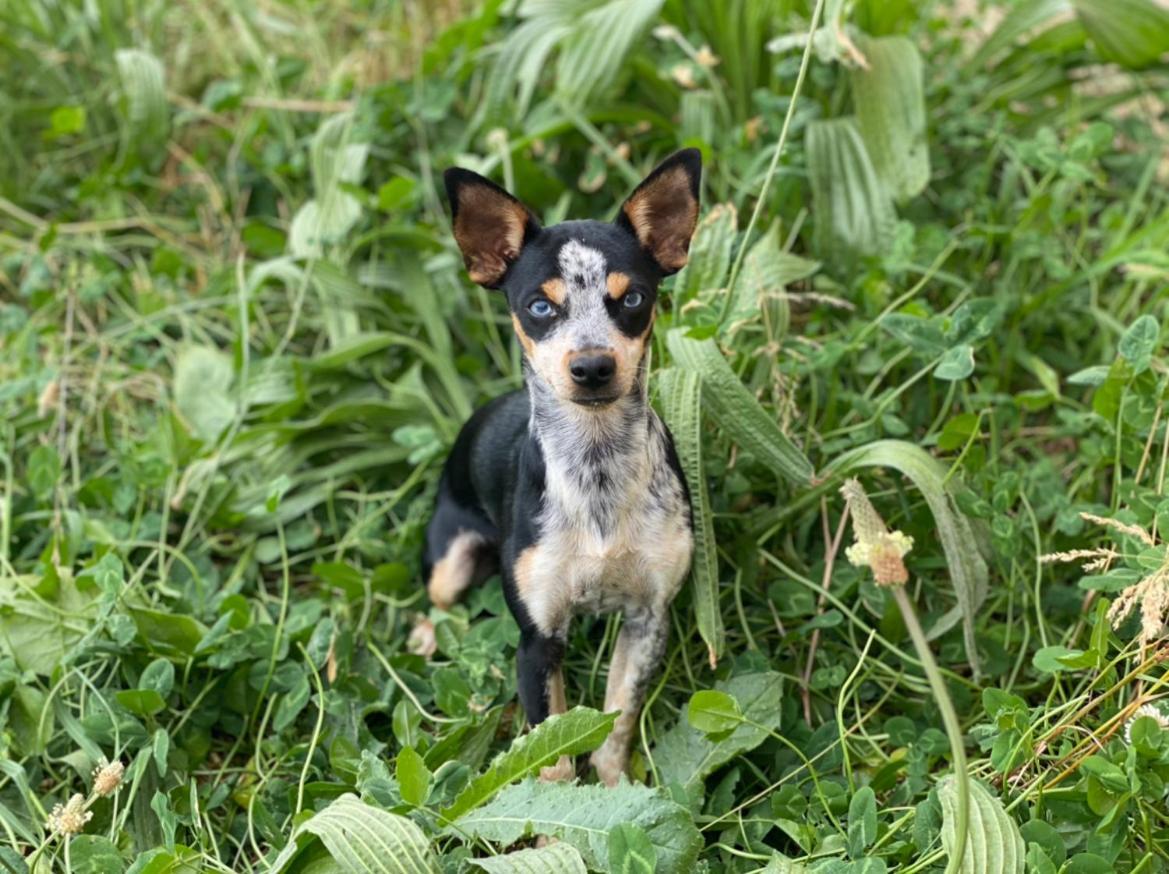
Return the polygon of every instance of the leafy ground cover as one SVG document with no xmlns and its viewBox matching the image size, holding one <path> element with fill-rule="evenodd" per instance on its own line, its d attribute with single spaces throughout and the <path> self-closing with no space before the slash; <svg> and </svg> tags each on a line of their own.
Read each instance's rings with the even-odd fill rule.
<svg viewBox="0 0 1169 874">
<path fill-rule="evenodd" d="M 1169 607 L 1167 361 L 1163 340 L 1169 286 L 1166 109 L 1169 10 L 1152 0 L 989 3 L 617 0 L 519 2 L 10 0 L 0 12 L 0 869 L 19 872 L 374 871 L 1162 872 L 1169 870 L 1169 709 L 1163 620 Z M 704 215 L 689 264 L 664 293 L 655 336 L 653 394 L 676 433 L 701 520 L 693 580 L 674 605 L 672 645 L 648 701 L 631 783 L 606 791 L 583 768 L 613 720 L 598 711 L 617 620 L 586 618 L 574 627 L 566 673 L 572 712 L 526 734 L 513 700 L 516 630 L 494 579 L 448 614 L 428 610 L 418 575 L 420 541 L 444 452 L 474 406 L 520 383 L 519 358 L 500 299 L 465 280 L 436 183 L 438 169 L 457 163 L 497 177 L 546 217 L 606 216 L 658 158 L 685 144 L 705 152 Z M 437 625 L 438 655 L 427 662 L 405 646 L 415 618 L 427 612 Z M 544 785 L 533 776 L 562 753 L 579 755 L 580 782 Z M 850 512 L 838 490 L 854 476 L 875 510 L 853 488 Z"/>
</svg>

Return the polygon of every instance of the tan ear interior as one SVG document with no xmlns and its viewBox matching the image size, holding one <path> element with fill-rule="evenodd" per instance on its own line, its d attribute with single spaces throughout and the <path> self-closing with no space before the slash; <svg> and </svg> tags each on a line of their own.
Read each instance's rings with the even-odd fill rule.
<svg viewBox="0 0 1169 874">
<path fill-rule="evenodd" d="M 695 228 L 698 214 L 698 204 L 692 193 L 690 179 L 682 166 L 676 166 L 664 172 L 635 191 L 623 207 L 627 217 L 641 243 L 666 270 L 676 271 L 687 263 L 690 240 Z"/>
<path fill-rule="evenodd" d="M 465 265 L 472 280 L 479 284 L 491 286 L 499 282 L 512 262 L 518 257 L 523 241 L 528 216 L 525 208 L 521 204 L 484 185 L 469 184 L 461 188 L 453 235 L 464 256 Z"/>
</svg>

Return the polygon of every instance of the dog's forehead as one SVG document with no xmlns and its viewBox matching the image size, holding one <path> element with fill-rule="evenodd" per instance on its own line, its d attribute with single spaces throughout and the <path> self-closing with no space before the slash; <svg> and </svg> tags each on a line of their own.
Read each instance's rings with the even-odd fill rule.
<svg viewBox="0 0 1169 874">
<path fill-rule="evenodd" d="M 608 262 L 603 252 L 576 239 L 570 238 L 560 246 L 557 256 L 557 261 L 561 276 L 570 289 L 583 290 L 593 287 L 604 287 L 608 270 Z"/>
</svg>

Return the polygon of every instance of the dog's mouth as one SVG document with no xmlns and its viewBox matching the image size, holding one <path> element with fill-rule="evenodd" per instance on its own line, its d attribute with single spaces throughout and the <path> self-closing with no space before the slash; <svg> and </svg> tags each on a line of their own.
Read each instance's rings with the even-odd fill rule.
<svg viewBox="0 0 1169 874">
<path fill-rule="evenodd" d="M 571 397 L 572 402 L 580 406 L 594 409 L 606 407 L 619 399 L 619 395 L 612 395 L 591 397 Z"/>
</svg>

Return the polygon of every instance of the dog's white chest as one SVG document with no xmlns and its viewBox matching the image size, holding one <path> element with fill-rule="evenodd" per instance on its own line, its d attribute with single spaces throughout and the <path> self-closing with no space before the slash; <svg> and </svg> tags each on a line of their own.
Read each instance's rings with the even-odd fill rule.
<svg viewBox="0 0 1169 874">
<path fill-rule="evenodd" d="M 540 516 L 540 538 L 516 563 L 516 582 L 534 622 L 547 633 L 562 627 L 572 615 L 591 613 L 660 611 L 673 599 L 689 567 L 692 548 L 689 513 L 681 483 L 665 461 L 663 447 L 655 447 L 647 454 L 647 463 L 620 471 L 619 488 L 601 490 L 600 494 L 553 468 L 548 471 L 545 506 Z"/>
</svg>

